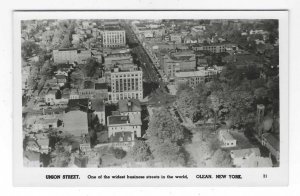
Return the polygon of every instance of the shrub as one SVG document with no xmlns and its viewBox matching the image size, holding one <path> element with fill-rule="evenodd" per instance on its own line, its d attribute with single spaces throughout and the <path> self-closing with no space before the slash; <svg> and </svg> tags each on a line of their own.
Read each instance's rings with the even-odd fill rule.
<svg viewBox="0 0 300 196">
<path fill-rule="evenodd" d="M 126 151 L 124 151 L 124 150 L 119 148 L 115 148 L 114 150 L 113 148 L 113 153 L 115 157 L 115 158 L 119 159 L 123 159 L 126 155 Z"/>
</svg>

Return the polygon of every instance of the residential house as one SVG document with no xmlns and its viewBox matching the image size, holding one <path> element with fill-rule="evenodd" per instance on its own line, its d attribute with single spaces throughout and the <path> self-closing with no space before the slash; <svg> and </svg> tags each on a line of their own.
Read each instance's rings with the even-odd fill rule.
<svg viewBox="0 0 300 196">
<path fill-rule="evenodd" d="M 218 134 L 219 140 L 221 143 L 221 147 L 226 148 L 235 147 L 236 145 L 236 141 L 237 143 L 236 139 L 233 138 L 229 131 L 230 130 L 225 129 L 221 129 L 220 131 L 219 129 L 219 136 Z"/>
<path fill-rule="evenodd" d="M 60 93 L 60 91 L 58 90 L 49 90 L 45 96 L 45 102 L 50 105 L 54 105 L 56 103 L 56 99 L 57 100 Z"/>
<path fill-rule="evenodd" d="M 268 166 L 270 163 L 270 161 L 271 160 L 262 158 L 260 152 L 259 148 L 248 148 L 244 149 L 232 150 L 230 152 L 231 157 L 233 161 L 233 165 L 237 167 L 259 167 Z"/>
<path fill-rule="evenodd" d="M 123 132 L 117 132 L 113 135 L 110 136 L 109 141 L 112 147 L 117 148 L 121 148 L 126 151 L 133 147 L 135 140 L 133 139 L 134 137 L 134 133 L 130 131 L 125 131 Z"/>
<path fill-rule="evenodd" d="M 67 77 L 68 78 L 65 74 L 57 74 L 55 75 L 55 79 L 56 79 L 59 86 L 61 87 L 65 85 L 67 81 Z"/>
<path fill-rule="evenodd" d="M 70 94 L 69 100 L 70 99 L 79 99 L 79 94 L 78 89 L 71 89 Z"/>
<path fill-rule="evenodd" d="M 33 117 L 28 123 L 29 127 L 31 127 L 30 131 L 37 132 L 41 130 L 53 128 L 57 128 L 59 127 L 58 118 L 54 116 L 55 117 L 48 118 L 44 118 L 43 116 L 39 116 L 37 117 Z"/>
<path fill-rule="evenodd" d="M 49 146 L 49 138 L 47 134 L 43 133 L 38 133 L 34 135 L 34 137 L 36 140 L 36 141 L 40 148 L 39 151 L 42 154 L 48 154 L 50 152 L 51 148 Z"/>
<path fill-rule="evenodd" d="M 40 148 L 36 140 L 32 138 L 30 138 L 27 140 L 26 147 L 26 151 L 36 152 L 39 153 L 40 149 Z"/>
</svg>

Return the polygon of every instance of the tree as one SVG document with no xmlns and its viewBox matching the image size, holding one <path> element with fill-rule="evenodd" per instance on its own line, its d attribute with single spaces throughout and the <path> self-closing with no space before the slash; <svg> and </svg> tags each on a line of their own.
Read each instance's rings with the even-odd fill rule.
<svg viewBox="0 0 300 196">
<path fill-rule="evenodd" d="M 179 124 L 179 122 L 174 119 L 166 108 L 161 108 L 161 109 L 155 112 L 152 117 L 149 124 L 149 129 L 148 127 L 147 134 L 151 137 L 148 139 L 150 146 L 150 148 L 156 146 L 154 145 L 159 144 L 168 141 L 175 143 L 178 142 L 178 143 L 182 143 L 184 139 L 184 131 L 183 127 Z"/>
<path fill-rule="evenodd" d="M 226 151 L 224 151 L 220 149 L 216 150 L 211 158 L 211 160 L 214 168 L 215 167 L 232 167 L 231 159 L 230 154 Z"/>
<path fill-rule="evenodd" d="M 126 151 L 125 151 L 122 149 L 118 148 L 114 148 L 113 151 L 113 155 L 114 153 L 115 158 L 119 159 L 123 159 L 126 155 Z"/>
<path fill-rule="evenodd" d="M 53 67 L 50 63 L 49 61 L 46 61 L 43 65 L 40 71 L 40 75 L 46 77 L 46 78 L 50 78 L 53 74 Z"/>
<path fill-rule="evenodd" d="M 164 166 L 168 167 L 183 166 L 186 164 L 185 154 L 183 152 L 183 147 L 179 146 L 175 143 L 173 143 L 169 141 L 162 143 L 159 146 L 159 150 L 156 150 L 152 152 L 155 159 L 158 162 Z"/>
<path fill-rule="evenodd" d="M 21 52 L 22 58 L 26 59 L 32 57 L 33 54 L 37 54 L 39 50 L 39 47 L 35 42 L 31 41 L 24 41 L 23 43 L 22 41 L 21 48 Z"/>
<path fill-rule="evenodd" d="M 64 36 L 63 40 L 62 38 L 61 46 L 59 47 L 63 48 L 67 48 L 71 47 L 70 36 L 67 32 Z"/>
<path fill-rule="evenodd" d="M 147 143 L 153 156 L 155 160 L 166 166 L 184 165 L 186 160 L 182 145 L 184 141 L 185 137 L 184 129 L 171 115 L 169 111 L 165 108 L 161 108 L 159 111 L 155 112 L 150 121 L 149 126 L 146 132 L 149 137 Z"/>
<path fill-rule="evenodd" d="M 43 76 L 39 81 L 37 87 L 38 91 L 40 92 L 45 84 L 46 80 L 45 76 L 44 78 Z"/>
<path fill-rule="evenodd" d="M 70 152 L 69 152 L 65 149 L 63 145 L 59 144 L 57 144 L 55 145 L 55 149 L 51 154 L 51 165 L 55 167 L 67 167 L 70 161 L 70 156 L 71 156 Z"/>
<path fill-rule="evenodd" d="M 198 111 L 196 106 L 197 104 L 197 99 L 196 99 L 194 94 L 192 90 L 188 89 L 184 89 L 186 90 L 181 90 L 181 92 L 179 92 L 178 97 L 176 101 L 177 107 L 183 114 L 185 116 L 191 119 L 193 119 L 194 115 L 196 115 Z"/>
<path fill-rule="evenodd" d="M 76 71 L 72 72 L 70 76 L 72 88 L 80 88 L 81 85 L 84 79 L 84 77 L 83 73 L 79 70 L 74 70 Z"/>
<path fill-rule="evenodd" d="M 83 70 L 86 76 L 89 77 L 93 77 L 97 69 L 100 68 L 100 63 L 96 61 L 97 60 L 93 58 L 89 58 L 88 60 L 87 58 L 87 63 L 83 66 Z"/>
<path fill-rule="evenodd" d="M 146 161 L 150 159 L 151 157 L 151 153 L 149 147 L 145 141 L 140 140 L 136 140 L 134 145 L 130 152 L 131 156 L 133 157 L 135 161 Z"/>
</svg>

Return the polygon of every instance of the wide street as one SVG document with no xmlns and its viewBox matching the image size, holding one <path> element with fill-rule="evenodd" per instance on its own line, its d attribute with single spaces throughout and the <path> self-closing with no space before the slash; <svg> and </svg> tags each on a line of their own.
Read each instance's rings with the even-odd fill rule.
<svg viewBox="0 0 300 196">
<path fill-rule="evenodd" d="M 138 65 L 142 68 L 145 85 L 146 85 L 144 89 L 147 91 L 147 87 L 150 90 L 149 93 L 154 91 L 158 89 L 158 88 L 163 92 L 167 92 L 167 91 L 166 87 L 161 78 L 156 68 L 151 59 L 135 34 L 129 25 L 126 25 L 125 27 L 127 35 L 128 41 L 128 43 L 132 50 L 133 56 Z"/>
</svg>

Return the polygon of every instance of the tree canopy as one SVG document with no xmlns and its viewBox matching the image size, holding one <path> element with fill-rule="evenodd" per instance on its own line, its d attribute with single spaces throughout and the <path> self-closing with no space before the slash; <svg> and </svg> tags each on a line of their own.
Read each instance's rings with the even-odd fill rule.
<svg viewBox="0 0 300 196">
<path fill-rule="evenodd" d="M 148 129 L 146 133 L 149 137 L 147 143 L 154 158 L 154 160 L 160 163 L 164 166 L 176 166 L 173 164 L 180 165 L 184 165 L 186 162 L 185 158 L 186 156 L 182 146 L 185 138 L 184 128 L 172 117 L 169 111 L 165 108 L 161 108 L 161 109 L 155 112 L 150 121 Z"/>
</svg>

